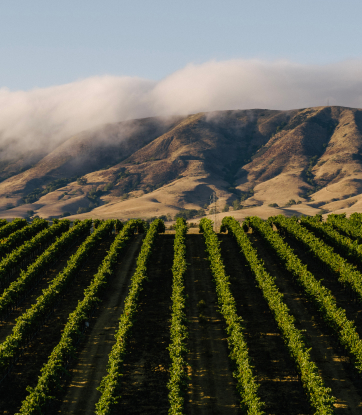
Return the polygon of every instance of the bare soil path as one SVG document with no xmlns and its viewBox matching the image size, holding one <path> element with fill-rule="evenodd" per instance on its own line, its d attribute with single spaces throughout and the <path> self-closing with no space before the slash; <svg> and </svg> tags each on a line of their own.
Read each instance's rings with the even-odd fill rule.
<svg viewBox="0 0 362 415">
<path fill-rule="evenodd" d="M 293 281 L 292 277 L 279 262 L 277 256 L 273 254 L 273 250 L 268 247 L 257 234 L 249 234 L 250 239 L 258 251 L 259 256 L 264 260 L 267 271 L 276 278 L 276 283 L 281 292 L 283 293 L 285 302 L 296 319 L 296 327 L 304 332 L 305 338 L 307 345 L 311 348 L 310 353 L 312 360 L 316 363 L 320 374 L 324 381 L 326 386 L 331 388 L 332 395 L 336 397 L 335 410 L 335 414 L 358 414 L 362 413 L 362 383 L 360 378 L 354 369 L 344 351 L 339 345 L 336 338 L 323 321 L 311 301 L 309 301 L 302 291 Z"/>
<path fill-rule="evenodd" d="M 61 333 L 67 321 L 69 315 L 75 308 L 78 303 L 83 297 L 84 290 L 89 284 L 106 254 L 110 245 L 114 239 L 114 235 L 110 237 L 105 237 L 85 264 L 75 280 L 70 286 L 69 290 L 65 293 L 63 298 L 58 304 L 54 314 L 49 319 L 44 326 L 38 333 L 34 340 L 25 351 L 24 355 L 19 360 L 14 370 L 4 383 L 0 387 L 0 413 L 7 414 L 14 414 L 20 409 L 21 403 L 25 398 L 28 393 L 25 388 L 28 386 L 35 387 L 42 367 L 47 361 L 50 354 L 53 349 L 60 340 Z"/>
<path fill-rule="evenodd" d="M 192 415 L 236 415 L 240 413 L 240 399 L 237 394 L 236 383 L 233 377 L 231 363 L 226 338 L 225 326 L 222 317 L 218 311 L 217 300 L 214 283 L 209 266 L 209 262 L 203 235 L 197 234 L 188 234 L 186 238 L 187 259 L 188 267 L 185 279 L 186 292 L 188 296 L 187 313 L 189 333 L 189 348 L 188 361 L 190 365 L 190 380 L 188 393 L 185 399 L 186 403 L 186 413 Z"/>
<path fill-rule="evenodd" d="M 226 274 L 230 276 L 231 290 L 236 301 L 238 313 L 243 319 L 246 339 L 255 374 L 259 385 L 258 394 L 266 405 L 265 410 L 267 414 L 309 414 L 313 413 L 305 394 L 305 392 L 296 372 L 295 365 L 289 354 L 277 325 L 260 289 L 256 285 L 255 280 L 241 253 L 238 245 L 231 235 L 220 234 L 219 237 L 222 256 L 225 266 Z"/>
<path fill-rule="evenodd" d="M 124 304 L 124 300 L 128 292 L 130 278 L 134 272 L 136 265 L 136 260 L 142 244 L 143 234 L 137 234 L 131 242 L 119 260 L 114 277 L 109 282 L 103 296 L 104 300 L 90 321 L 90 327 L 89 331 L 86 335 L 76 361 L 70 369 L 70 373 L 71 377 L 68 383 L 64 394 L 53 407 L 54 407 L 53 413 L 68 414 L 90 414 L 94 413 L 96 403 L 101 395 L 96 389 L 99 385 L 103 377 L 107 374 L 106 369 L 108 361 L 108 356 L 115 341 L 114 334 L 118 327 L 119 318 Z"/>
<path fill-rule="evenodd" d="M 170 342 L 170 317 L 171 309 L 173 251 L 174 235 L 170 234 L 160 234 L 156 242 L 148 266 L 148 281 L 144 281 L 144 286 L 139 299 L 139 306 L 129 346 L 129 354 L 126 358 L 124 366 L 124 374 L 121 389 L 121 400 L 114 412 L 124 415 L 142 414 L 167 415 L 169 407 L 167 386 L 170 362 L 169 353 L 167 349 Z"/>
<path fill-rule="evenodd" d="M 88 235 L 85 235 L 81 238 L 80 238 L 74 246 L 65 253 L 62 256 L 48 271 L 48 272 L 30 294 L 11 314 L 6 321 L 0 321 L 0 343 L 4 341 L 8 335 L 10 335 L 16 322 L 16 319 L 24 313 L 28 309 L 32 306 L 31 305 L 36 303 L 37 299 L 42 293 L 43 290 L 47 288 L 51 281 L 65 268 L 70 257 L 76 252 L 79 247 L 84 241 Z"/>
</svg>

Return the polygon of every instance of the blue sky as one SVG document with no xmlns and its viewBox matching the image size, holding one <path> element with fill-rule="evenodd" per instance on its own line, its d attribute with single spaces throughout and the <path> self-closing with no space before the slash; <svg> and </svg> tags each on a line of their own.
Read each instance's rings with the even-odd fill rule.
<svg viewBox="0 0 362 415">
<path fill-rule="evenodd" d="M 142 0 L 123 1 L 107 0 L 100 1 L 88 0 L 59 1 L 23 0 L 3 0 L 0 4 L 0 87 L 6 87 L 13 91 L 60 85 L 97 75 L 132 76 L 158 81 L 191 63 L 198 64 L 214 60 L 247 59 L 256 58 L 269 61 L 283 59 L 302 64 L 324 64 L 362 57 L 361 45 L 362 35 L 362 2 L 353 0 L 267 0 L 239 1 L 188 0 L 178 1 Z"/>
</svg>

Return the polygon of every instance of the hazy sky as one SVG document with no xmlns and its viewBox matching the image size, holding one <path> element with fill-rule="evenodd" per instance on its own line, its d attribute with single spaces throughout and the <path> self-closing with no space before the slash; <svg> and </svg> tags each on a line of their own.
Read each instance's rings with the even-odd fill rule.
<svg viewBox="0 0 362 415">
<path fill-rule="evenodd" d="M 106 123 L 151 116 L 182 115 L 205 111 L 260 108 L 289 109 L 328 105 L 339 105 L 362 108 L 362 1 L 310 0 L 185 0 L 181 1 L 165 0 L 71 0 L 0 0 L 0 151 L 7 154 L 23 152 L 36 148 L 54 147 L 76 133 Z"/>
<path fill-rule="evenodd" d="M 362 58 L 362 1 L 352 0 L 218 0 L 166 0 L 71 0 L 1 0 L 0 5 L 0 87 L 6 87 L 13 91 L 58 85 L 97 75 L 107 75 L 140 77 L 150 80 L 160 80 L 191 63 L 198 65 L 213 60 L 219 61 L 256 58 L 267 61 L 281 59 L 303 64 L 322 64 Z"/>
</svg>

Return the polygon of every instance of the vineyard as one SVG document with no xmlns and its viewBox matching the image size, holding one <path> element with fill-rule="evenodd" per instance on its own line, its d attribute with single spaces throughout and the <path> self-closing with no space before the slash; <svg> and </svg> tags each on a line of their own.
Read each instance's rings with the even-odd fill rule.
<svg viewBox="0 0 362 415">
<path fill-rule="evenodd" d="M 266 221 L 250 216 L 241 224 L 231 217 L 225 217 L 217 234 L 210 219 L 202 218 L 198 228 L 189 228 L 184 219 L 179 218 L 171 230 L 166 230 L 163 220 L 157 219 L 150 224 L 141 220 L 130 220 L 124 223 L 118 220 L 54 220 L 52 224 L 40 218 L 29 223 L 22 219 L 0 220 L 0 409 L 2 414 L 120 414 L 206 414 L 361 414 L 362 407 L 362 214 L 355 213 L 348 217 L 330 214 L 325 222 L 321 217 L 271 217 Z"/>
</svg>

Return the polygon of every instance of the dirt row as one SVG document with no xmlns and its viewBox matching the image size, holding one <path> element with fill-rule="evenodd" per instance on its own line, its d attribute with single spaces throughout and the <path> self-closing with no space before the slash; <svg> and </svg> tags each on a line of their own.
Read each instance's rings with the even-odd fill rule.
<svg viewBox="0 0 362 415">
<path fill-rule="evenodd" d="M 347 354 L 340 345 L 336 336 L 326 325 L 314 305 L 306 296 L 301 288 L 294 282 L 292 277 L 279 261 L 273 250 L 268 247 L 262 238 L 253 233 L 248 235 L 259 255 L 264 261 L 267 271 L 276 278 L 276 283 L 279 289 L 283 293 L 285 302 L 296 319 L 296 327 L 304 332 L 306 344 L 311 348 L 310 353 L 312 359 L 316 364 L 326 386 L 331 388 L 332 394 L 336 398 L 335 409 L 335 414 L 360 413 L 362 406 L 362 382 L 361 377 L 354 368 Z M 344 301 L 338 301 L 339 305 L 346 308 L 350 307 L 354 309 L 356 305 L 353 300 L 347 298 L 346 294 L 335 280 L 335 276 L 330 274 L 328 270 L 292 239 L 286 237 L 285 240 L 308 267 L 309 270 L 329 288 L 333 288 L 332 292 L 338 298 L 344 297 Z"/>
<path fill-rule="evenodd" d="M 106 254 L 115 236 L 110 237 L 105 237 L 85 264 L 75 280 L 58 305 L 54 313 L 49 319 L 25 351 L 24 355 L 18 361 L 13 371 L 6 381 L 0 387 L 0 412 L 6 414 L 13 414 L 19 410 L 22 402 L 28 393 L 25 389 L 28 385 L 35 388 L 42 366 L 46 363 L 51 352 L 60 339 L 61 333 L 67 321 L 69 314 L 76 308 L 78 301 L 82 299 L 84 290 L 89 284 Z M 48 277 L 50 278 L 60 271 L 62 266 L 65 267 L 67 260 L 73 251 L 73 249 L 52 272 Z M 74 251 L 78 248 L 74 247 Z M 46 280 L 43 284 L 47 284 Z M 10 330 L 7 326 L 6 330 Z"/>
<path fill-rule="evenodd" d="M 159 235 L 153 248 L 153 252 L 148 265 L 148 279 L 144 284 L 142 292 L 139 298 L 139 307 L 137 313 L 137 318 L 129 345 L 129 353 L 126 357 L 124 364 L 124 374 L 121 387 L 121 400 L 114 413 L 131 414 L 167 414 L 169 406 L 167 385 L 168 377 L 168 369 L 170 365 L 169 353 L 167 349 L 170 342 L 170 317 L 171 309 L 173 249 L 174 235 Z"/>
<path fill-rule="evenodd" d="M 59 396 L 53 407 L 52 413 L 71 414 L 90 414 L 94 412 L 95 405 L 101 395 L 96 389 L 105 375 L 109 354 L 114 343 L 114 334 L 118 326 L 118 320 L 122 310 L 130 279 L 135 270 L 137 256 L 142 246 L 143 234 L 135 235 L 135 236 L 121 256 L 116 267 L 116 271 L 113 277 L 108 283 L 102 296 L 103 300 L 89 321 L 90 326 L 80 347 L 78 357 L 70 366 L 70 377 L 64 388 L 64 393 Z"/>
<path fill-rule="evenodd" d="M 266 414 L 308 414 L 312 412 L 293 362 L 285 346 L 280 332 L 272 314 L 246 263 L 235 240 L 229 235 L 221 234 L 219 236 L 221 251 L 226 273 L 230 276 L 231 289 L 237 305 L 238 314 L 242 317 L 245 330 L 245 336 L 257 381 L 259 385 L 258 394 L 265 404 Z"/>
<path fill-rule="evenodd" d="M 174 234 L 158 235 L 148 267 L 148 276 L 139 299 L 139 305 L 125 362 L 121 388 L 121 399 L 114 413 L 131 414 L 167 414 L 169 408 L 167 384 L 170 362 L 168 348 L 170 341 L 170 328 L 173 250 Z M 189 362 L 190 382 L 186 405 L 188 413 L 203 414 L 239 414 L 239 405 L 225 335 L 224 325 L 217 310 L 216 296 L 202 235 L 187 235 L 187 260 L 190 264 L 186 280 L 186 290 L 188 297 L 188 316 L 190 328 L 189 349 L 190 347 Z M 114 334 L 127 290 L 124 290 L 134 270 L 138 248 L 134 245 L 126 255 L 127 264 L 120 264 L 119 273 L 110 287 L 110 293 L 106 295 L 99 316 L 95 316 L 91 329 L 84 342 L 79 358 L 71 370 L 71 378 L 53 413 L 70 414 L 91 414 L 100 395 L 96 388 L 105 374 L 108 355 L 114 342 Z M 118 303 L 113 308 L 109 296 L 113 297 Z M 115 280 L 121 287 L 114 285 Z"/>
<path fill-rule="evenodd" d="M 88 235 L 88 233 L 82 237 L 67 251 L 60 257 L 58 261 L 49 268 L 47 273 L 42 279 L 39 283 L 23 301 L 9 316 L 5 321 L 0 321 L 0 343 L 4 341 L 7 336 L 10 335 L 16 322 L 16 319 L 20 316 L 36 302 L 38 297 L 42 294 L 42 291 L 47 288 L 50 283 L 65 267 L 70 257 L 76 252 L 79 247 L 84 241 Z M 34 257 L 34 262 L 36 259 Z"/>
<path fill-rule="evenodd" d="M 226 338 L 225 325 L 218 310 L 215 286 L 209 266 L 209 262 L 203 235 L 192 234 L 187 236 L 186 243 L 188 268 L 185 280 L 186 293 L 188 297 L 187 312 L 189 335 L 189 351 L 188 360 L 190 367 L 190 379 L 186 401 L 186 414 L 239 414 L 239 404 L 236 389 L 236 383 L 233 377 L 233 368 L 231 364 Z"/>
<path fill-rule="evenodd" d="M 234 366 L 229 357 L 225 324 L 218 310 L 215 287 L 202 234 L 188 234 L 186 240 L 188 270 L 185 279 L 189 336 L 188 343 L 188 360 L 189 382 L 185 399 L 186 414 L 240 414 L 240 399 L 233 374 Z M 160 234 L 154 246 L 148 269 L 148 276 L 139 299 L 139 306 L 129 345 L 129 352 L 125 359 L 120 401 L 114 413 L 131 414 L 167 414 L 169 406 L 167 385 L 168 381 L 171 303 L 173 250 L 174 234 Z M 242 318 L 250 354 L 259 388 L 258 392 L 268 414 L 312 414 L 313 412 L 275 321 L 235 241 L 230 235 L 220 234 L 219 239 L 226 272 L 230 277 L 230 287 L 235 298 L 238 312 Z M 105 290 L 102 302 L 89 322 L 90 326 L 79 346 L 78 358 L 71 364 L 69 379 L 51 409 L 50 414 L 92 414 L 100 395 L 96 389 L 105 374 L 109 353 L 114 343 L 114 338 L 130 279 L 135 269 L 137 256 L 142 244 L 143 235 L 136 235 L 118 262 L 115 275 Z M 269 273 L 276 277 L 276 282 L 296 320 L 296 326 L 304 332 L 307 345 L 311 348 L 311 357 L 316 363 L 325 382 L 337 399 L 335 413 L 359 413 L 361 409 L 362 383 L 335 337 L 327 328 L 312 305 L 271 251 L 257 235 L 252 233 L 248 236 L 262 258 Z M 18 364 L 14 373 L 0 391 L 0 408 L 4 414 L 16 413 L 26 395 L 26 385 L 35 386 L 40 369 L 57 343 L 70 311 L 74 309 L 105 255 L 115 236 L 103 240 L 80 274 L 74 286 Z M 321 265 L 304 253 L 303 249 L 290 240 L 289 242 L 318 278 L 332 279 Z M 336 285 L 333 289 L 340 302 L 358 315 L 358 306 Z M 52 272 L 59 272 L 61 263 Z"/>
</svg>

